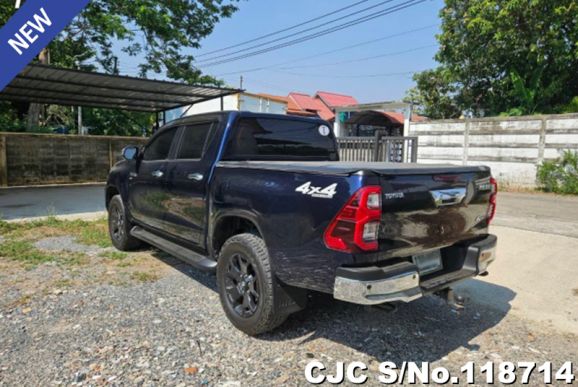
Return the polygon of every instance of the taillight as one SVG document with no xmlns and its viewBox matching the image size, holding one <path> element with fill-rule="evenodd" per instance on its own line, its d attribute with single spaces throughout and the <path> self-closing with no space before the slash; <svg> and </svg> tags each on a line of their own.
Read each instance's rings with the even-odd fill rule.
<svg viewBox="0 0 578 387">
<path fill-rule="evenodd" d="M 496 212 L 496 203 L 498 188 L 497 182 L 492 176 L 490 179 L 491 191 L 487 213 L 487 223 L 490 224 L 494 217 Z"/>
<path fill-rule="evenodd" d="M 332 221 L 326 230 L 324 236 L 324 240 L 327 247 L 334 250 L 348 252 L 352 252 L 357 250 L 368 251 L 374 251 L 378 249 L 378 234 L 381 216 L 381 187 L 377 186 L 368 186 L 360 189 L 352 196 Z"/>
</svg>

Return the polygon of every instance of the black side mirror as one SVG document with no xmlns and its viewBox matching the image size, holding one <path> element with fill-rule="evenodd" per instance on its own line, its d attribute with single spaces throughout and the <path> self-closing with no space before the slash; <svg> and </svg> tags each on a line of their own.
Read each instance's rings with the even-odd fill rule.
<svg viewBox="0 0 578 387">
<path fill-rule="evenodd" d="M 122 155 L 124 159 L 129 161 L 132 160 L 136 159 L 139 153 L 139 148 L 135 146 L 126 146 L 122 151 Z"/>
</svg>

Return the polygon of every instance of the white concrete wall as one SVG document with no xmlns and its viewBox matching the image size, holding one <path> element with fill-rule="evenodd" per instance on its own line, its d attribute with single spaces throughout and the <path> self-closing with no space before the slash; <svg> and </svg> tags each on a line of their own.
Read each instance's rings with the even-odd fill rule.
<svg viewBox="0 0 578 387">
<path fill-rule="evenodd" d="M 226 96 L 223 99 L 223 110 L 245 111 L 280 114 L 286 114 L 287 104 L 279 101 L 272 100 L 268 98 L 243 93 Z M 190 107 L 186 114 L 187 116 L 192 115 L 218 111 L 221 111 L 221 101 L 219 97 L 211 100 L 195 104 Z"/>
<path fill-rule="evenodd" d="M 420 123 L 411 123 L 410 135 L 419 137 L 418 162 L 425 163 L 448 163 L 464 165 L 486 165 L 492 168 L 493 173 L 502 183 L 520 186 L 536 186 L 536 167 L 545 160 L 557 158 L 563 150 L 568 149 L 578 151 L 578 114 L 563 115 L 475 119 L 470 121 L 458 120 L 433 121 Z"/>
</svg>

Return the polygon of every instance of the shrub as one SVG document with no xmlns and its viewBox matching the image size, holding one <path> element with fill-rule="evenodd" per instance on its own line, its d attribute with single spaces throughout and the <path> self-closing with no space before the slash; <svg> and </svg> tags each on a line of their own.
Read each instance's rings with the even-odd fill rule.
<svg viewBox="0 0 578 387">
<path fill-rule="evenodd" d="M 538 168 L 537 177 L 542 189 L 548 192 L 560 193 L 563 194 L 578 194 L 578 152 L 568 151 L 564 151 L 563 156 L 556 160 L 543 162 Z"/>
</svg>

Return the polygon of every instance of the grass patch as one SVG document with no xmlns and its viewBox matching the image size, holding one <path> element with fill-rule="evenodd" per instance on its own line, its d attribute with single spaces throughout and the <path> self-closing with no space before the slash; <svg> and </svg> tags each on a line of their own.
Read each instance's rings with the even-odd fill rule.
<svg viewBox="0 0 578 387">
<path fill-rule="evenodd" d="M 55 281 L 53 284 L 54 287 L 58 289 L 64 289 L 69 288 L 73 286 L 73 281 L 69 279 L 62 279 Z"/>
<path fill-rule="evenodd" d="M 88 258 L 84 253 L 53 252 L 49 253 L 36 248 L 32 242 L 26 240 L 12 239 L 7 239 L 0 246 L 0 258 L 4 258 L 21 263 L 27 268 L 31 269 L 41 264 L 52 262 L 71 266 L 76 265 L 83 265 L 88 263 Z"/>
<path fill-rule="evenodd" d="M 138 272 L 133 272 L 131 275 L 131 279 L 140 282 L 147 283 L 154 282 L 160 279 L 161 278 L 157 274 L 144 272 L 140 272 L 136 271 Z"/>
<path fill-rule="evenodd" d="M 95 221 L 71 220 L 60 220 L 54 217 L 48 217 L 43 219 L 26 222 L 20 222 L 16 223 L 12 222 L 0 221 L 0 230 L 2 234 L 31 240 L 36 240 L 41 237 L 69 235 L 75 237 L 78 242 L 87 245 L 95 245 L 102 248 L 112 247 L 108 231 L 107 219 L 102 219 Z"/>
<path fill-rule="evenodd" d="M 0 246 L 0 257 L 8 258 L 8 259 L 21 262 L 27 265 L 34 266 L 55 260 L 53 256 L 35 248 L 29 241 L 15 240 L 10 239 L 5 241 Z"/>
<path fill-rule="evenodd" d="M 113 260 L 117 261 L 121 261 L 126 259 L 129 255 L 125 252 L 115 251 L 108 251 L 101 253 L 99 256 Z"/>
</svg>

